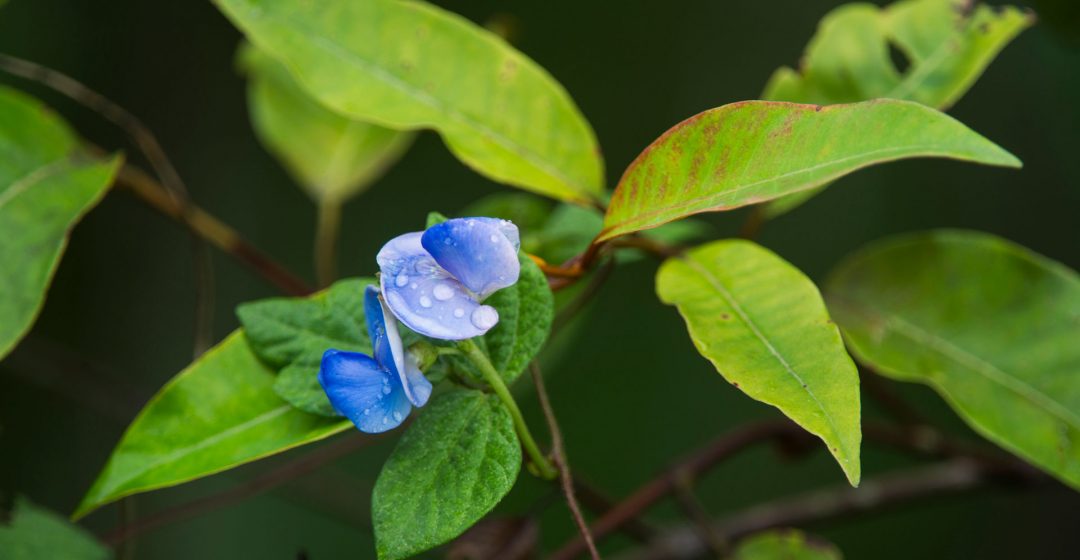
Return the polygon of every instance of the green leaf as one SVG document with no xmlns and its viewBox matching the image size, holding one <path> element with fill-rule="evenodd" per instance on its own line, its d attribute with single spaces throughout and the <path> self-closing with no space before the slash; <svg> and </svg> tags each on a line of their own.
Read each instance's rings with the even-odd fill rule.
<svg viewBox="0 0 1080 560">
<path fill-rule="evenodd" d="M 284 165 L 314 200 L 343 201 L 362 192 L 377 179 L 404 154 L 414 139 L 415 134 L 398 131 L 341 115 L 323 106 L 298 85 L 285 66 L 249 44 L 244 44 L 239 53 L 239 63 L 249 76 L 248 101 L 252 123 L 260 140 Z"/>
<path fill-rule="evenodd" d="M 845 350 L 838 330 L 830 319 L 817 288 L 804 274 L 771 252 L 747 240 L 724 240 L 700 246 L 679 257 L 666 260 L 657 274 L 657 293 L 664 303 L 676 305 L 700 354 L 709 359 L 723 377 L 752 398 L 774 406 L 810 432 L 822 438 L 854 486 L 860 480 L 860 409 L 859 382 L 855 366 Z"/>
<path fill-rule="evenodd" d="M 982 4 L 966 9 L 953 0 L 903 0 L 882 8 L 866 3 L 853 3 L 838 7 L 823 18 L 802 59 L 799 72 L 785 66 L 774 73 L 765 89 L 764 98 L 771 100 L 828 105 L 884 98 L 911 100 L 937 109 L 946 109 L 964 95 L 1003 48 L 1035 21 L 1031 14 L 1011 6 L 996 8 Z M 908 65 L 905 70 L 898 69 L 890 57 L 890 46 L 894 47 L 907 59 Z"/>
<path fill-rule="evenodd" d="M 806 534 L 800 531 L 792 529 L 784 529 L 758 533 L 740 541 L 733 554 L 733 560 L 841 560 L 843 556 L 839 550 L 830 543 L 808 539 Z"/>
<path fill-rule="evenodd" d="M 372 511 L 378 557 L 383 560 L 394 560 L 408 557 L 446 542 L 461 534 L 490 511 L 512 489 L 521 465 L 521 451 L 510 414 L 494 396 L 471 390 L 457 390 L 436 396 L 407 431 L 384 466 L 375 485 L 372 500 Z"/>
<path fill-rule="evenodd" d="M 47 290 L 67 243 L 70 231 L 82 216 L 96 205 L 107 191 L 122 160 L 118 156 L 103 160 L 92 157 L 81 150 L 76 136 L 57 116 L 39 102 L 14 90 L 0 86 L 0 264 L 0 285 L 4 286 L 0 300 L 0 359 L 10 352 L 31 326 L 43 306 Z"/>
<path fill-rule="evenodd" d="M 35 505 L 25 498 L 17 497 L 9 524 L 0 522 L 0 558 L 7 560 L 30 560 L 53 559 L 76 560 L 104 560 L 113 557 L 112 553 L 87 531 L 73 524 L 63 517 L 51 511 Z"/>
<path fill-rule="evenodd" d="M 372 348 L 367 332 L 363 308 L 363 293 L 366 286 L 377 283 L 373 278 L 357 278 L 339 281 L 326 290 L 305 298 L 275 298 L 242 304 L 236 309 L 248 342 L 256 354 L 272 368 L 281 370 L 273 388 L 282 398 L 303 411 L 326 416 L 340 416 L 330 404 L 317 378 L 323 354 L 330 348 L 372 354 Z"/>
<path fill-rule="evenodd" d="M 900 236 L 873 244 L 845 260 L 833 273 L 827 285 L 829 306 L 844 332 L 852 353 L 874 370 L 896 379 L 928 384 L 941 394 L 965 421 L 985 437 L 1080 490 L 1080 348 L 1080 279 L 1075 271 L 1003 239 L 979 232 L 943 230 Z"/>
<path fill-rule="evenodd" d="M 532 260 L 519 252 L 521 271 L 518 283 L 493 293 L 484 303 L 495 308 L 499 315 L 499 323 L 483 336 L 473 339 L 479 348 L 487 354 L 492 364 L 508 384 L 519 376 L 542 348 L 550 332 L 554 313 L 554 299 L 545 275 Z M 456 369 L 479 379 L 483 379 L 483 375 L 470 360 L 460 356 L 447 356 Z"/>
<path fill-rule="evenodd" d="M 104 469 L 73 515 L 78 518 L 101 506 L 128 495 L 171 486 L 226 470 L 245 463 L 325 438 L 353 426 L 346 420 L 324 418 L 299 411 L 276 395 L 273 389 L 275 375 L 252 352 L 241 330 L 237 330 L 172 379 L 151 399 L 124 434 Z"/>
<path fill-rule="evenodd" d="M 773 74 L 763 94 L 763 99 L 801 103 L 830 104 L 855 102 L 878 98 L 891 98 L 915 101 L 940 110 L 947 109 L 962 97 L 1002 49 L 1035 20 L 1030 14 L 1013 7 L 995 8 L 981 4 L 967 10 L 953 0 L 904 0 L 883 8 L 866 3 L 847 4 L 835 9 L 823 18 L 802 59 L 799 72 L 784 66 Z M 782 197 L 765 205 L 766 216 L 774 217 L 793 209 L 818 193 L 817 188 Z M 891 61 L 890 46 L 895 47 L 908 60 L 908 66 L 903 72 Z"/>
<path fill-rule="evenodd" d="M 1018 159 L 949 116 L 910 101 L 880 100 L 854 104 L 823 107 L 761 101 L 735 103 L 701 113 L 671 128 L 642 152 L 625 173 L 612 198 L 599 239 L 604 240 L 656 226 L 700 212 L 726 210 L 765 201 L 825 184 L 839 177 L 870 165 L 911 157 L 941 157 L 999 166 L 1020 167 Z"/>
<path fill-rule="evenodd" d="M 600 196 L 603 179 L 602 162 L 593 131 L 564 89 L 543 69 L 495 35 L 457 15 L 425 3 L 390 0 L 342 1 L 313 3 L 302 0 L 214 0 L 224 13 L 261 49 L 287 65 L 304 89 L 331 109 L 343 115 L 397 129 L 433 128 L 438 131 L 454 154 L 477 171 L 493 179 L 559 199 L 588 202 Z"/>
</svg>

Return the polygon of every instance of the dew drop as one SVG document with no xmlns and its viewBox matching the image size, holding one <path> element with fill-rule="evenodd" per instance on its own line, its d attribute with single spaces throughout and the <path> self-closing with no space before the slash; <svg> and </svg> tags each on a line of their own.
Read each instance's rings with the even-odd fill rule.
<svg viewBox="0 0 1080 560">
<path fill-rule="evenodd" d="M 399 411 L 394 411 L 393 414 L 393 418 L 395 422 L 400 422 L 402 419 L 402 415 Z"/>
<path fill-rule="evenodd" d="M 444 244 L 449 245 L 451 245 L 453 242 L 452 238 L 448 237 L 444 238 Z"/>
<path fill-rule="evenodd" d="M 388 416 L 384 416 L 382 422 L 384 424 L 389 424 L 390 419 L 389 418 Z"/>
<path fill-rule="evenodd" d="M 395 280 L 395 285 L 400 288 L 404 286 L 409 283 L 409 279 L 407 274 L 402 273 L 397 276 Z"/>
<path fill-rule="evenodd" d="M 471 316 L 471 321 L 476 328 L 484 330 L 489 329 L 495 325 L 498 321 L 498 313 L 492 306 L 483 305 L 474 310 Z"/>
<path fill-rule="evenodd" d="M 453 290 L 449 285 L 440 283 L 435 286 L 433 290 L 433 294 L 436 299 L 440 301 L 445 301 L 451 299 L 454 294 Z"/>
<path fill-rule="evenodd" d="M 365 408 L 362 413 L 364 415 L 369 415 L 371 411 L 371 408 Z"/>
<path fill-rule="evenodd" d="M 465 313 L 464 309 L 460 308 L 456 308 L 453 312 L 454 317 L 459 318 L 463 317 Z"/>
<path fill-rule="evenodd" d="M 411 289 L 415 290 L 418 288 L 418 284 L 414 282 L 410 286 Z"/>
<path fill-rule="evenodd" d="M 429 308 L 432 306 L 432 302 L 430 298 L 426 296 L 421 296 L 419 300 L 421 307 L 425 308 Z"/>
<path fill-rule="evenodd" d="M 492 243 L 497 243 L 498 241 L 498 236 L 494 234 L 492 234 L 489 238 Z"/>
</svg>

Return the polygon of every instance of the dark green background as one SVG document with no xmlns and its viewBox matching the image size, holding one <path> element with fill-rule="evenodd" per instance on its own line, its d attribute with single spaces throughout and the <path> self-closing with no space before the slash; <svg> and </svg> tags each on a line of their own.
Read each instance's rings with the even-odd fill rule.
<svg viewBox="0 0 1080 560">
<path fill-rule="evenodd" d="M 193 300 L 190 240 L 181 228 L 119 191 L 79 224 L 36 328 L 0 369 L 0 485 L 68 513 L 91 483 L 126 425 L 154 390 L 191 360 Z M 1076 268 L 1080 266 L 1080 155 L 1080 52 L 1075 1 L 1061 0 L 1039 6 L 1043 21 L 1008 48 L 951 114 L 1022 158 L 1026 168 L 1018 172 L 939 161 L 909 161 L 861 171 L 765 229 L 760 241 L 818 280 L 847 252 L 883 235 L 935 227 L 965 227 L 997 233 Z M 232 62 L 240 34 L 207 2 L 13 0 L 0 11 L 0 51 L 32 59 L 73 75 L 141 116 L 158 135 L 199 203 L 291 268 L 309 277 L 314 208 L 252 136 L 245 107 L 245 87 Z M 757 96 L 775 66 L 796 63 L 820 16 L 839 2 L 818 0 L 658 2 L 490 1 L 443 3 L 477 22 L 502 14 L 516 22 L 515 43 L 566 86 L 596 130 L 606 158 L 610 186 L 642 147 L 674 123 L 704 109 Z M 548 381 L 576 472 L 611 495 L 623 495 L 669 463 L 738 423 L 780 415 L 733 390 L 695 353 L 675 310 L 661 306 L 653 295 L 654 262 L 620 267 L 561 355 L 548 357 Z M 317 560 L 374 556 L 367 514 L 371 487 L 390 440 L 256 499 L 145 535 L 135 545 L 135 558 L 295 558 L 300 550 Z M 989 491 L 923 503 L 807 528 L 838 543 L 850 558 L 1075 558 L 1080 552 L 1080 496 L 1059 484 L 1032 492 Z M 345 209 L 341 257 L 344 274 L 371 274 L 376 249 L 394 234 L 420 227 L 428 210 L 453 212 L 479 196 L 504 190 L 459 165 L 434 134 L 427 133 L 381 183 Z M 764 447 L 733 459 L 700 482 L 701 498 L 714 515 L 799 489 L 844 483 L 840 470 L 823 452 L 795 463 L 782 463 Z M 271 285 L 216 254 L 216 339 L 237 326 L 232 310 L 241 301 L 276 295 Z M 227 487 L 268 468 L 263 463 L 133 500 L 137 516 Z M 123 136 L 95 115 L 42 88 L 3 76 L 1 81 L 27 88 L 58 108 L 82 133 L 103 146 L 126 149 Z M 903 385 L 902 394 L 962 437 L 976 439 L 928 389 Z M 503 510 L 522 513 L 550 490 L 524 475 Z M 550 549 L 573 531 L 557 499 L 544 515 L 543 538 Z M 864 478 L 907 463 L 905 458 L 868 444 L 864 447 Z M 89 517 L 85 525 L 101 533 L 119 522 L 113 505 Z M 745 213 L 709 216 L 723 235 L 732 235 Z M 520 398 L 535 427 L 542 425 L 530 388 L 521 383 Z M 657 520 L 672 519 L 676 512 L 668 503 L 649 516 Z M 866 416 L 879 415 L 868 402 Z"/>
</svg>

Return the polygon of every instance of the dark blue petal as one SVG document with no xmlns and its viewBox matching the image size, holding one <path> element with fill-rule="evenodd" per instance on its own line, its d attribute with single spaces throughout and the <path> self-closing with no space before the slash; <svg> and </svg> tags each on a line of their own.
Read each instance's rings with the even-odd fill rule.
<svg viewBox="0 0 1080 560">
<path fill-rule="evenodd" d="M 498 315 L 494 308 L 479 304 L 473 294 L 434 261 L 421 244 L 421 233 L 411 233 L 394 238 L 384 246 L 377 256 L 381 271 L 380 279 L 383 299 L 394 316 L 412 330 L 428 337 L 450 340 L 459 340 L 482 335 L 497 323 Z"/>
<path fill-rule="evenodd" d="M 383 369 L 370 357 L 365 354 L 332 350 L 328 350 L 323 357 L 318 378 L 334 409 L 350 420 L 362 431 L 368 433 L 380 433 L 394 428 L 401 424 L 411 411 L 411 404 L 398 377 Z"/>
<path fill-rule="evenodd" d="M 447 271 L 482 300 L 495 291 L 510 286 L 518 280 L 520 265 L 517 257 L 519 238 L 517 227 L 512 222 L 491 218 L 475 217 L 449 220 L 431 227 L 422 236 L 422 245 L 441 267 Z"/>
</svg>

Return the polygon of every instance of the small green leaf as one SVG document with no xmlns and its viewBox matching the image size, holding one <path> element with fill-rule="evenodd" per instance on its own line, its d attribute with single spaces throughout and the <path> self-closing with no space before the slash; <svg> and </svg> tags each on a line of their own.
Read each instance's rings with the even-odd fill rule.
<svg viewBox="0 0 1080 560">
<path fill-rule="evenodd" d="M 657 274 L 657 293 L 664 303 L 676 305 L 700 354 L 709 359 L 723 377 L 752 398 L 774 406 L 810 432 L 822 438 L 854 486 L 860 480 L 860 403 L 858 374 L 814 284 L 798 270 L 774 254 L 750 241 L 724 240 L 697 247 L 681 257 L 667 259 Z"/>
<path fill-rule="evenodd" d="M 451 151 L 465 163 L 490 178 L 559 199 L 589 203 L 601 194 L 603 178 L 602 162 L 593 131 L 564 89 L 543 69 L 495 35 L 457 15 L 420 1 L 376 0 L 313 3 L 303 0 L 214 0 L 224 13 L 261 49 L 287 65 L 304 90 L 338 113 L 403 131 L 430 127 L 440 132 Z"/>
<path fill-rule="evenodd" d="M 830 543 L 808 539 L 806 534 L 800 531 L 792 529 L 784 529 L 758 533 L 740 541 L 733 554 L 733 560 L 842 560 L 843 557 L 839 549 Z"/>
<path fill-rule="evenodd" d="M 372 500 L 372 511 L 378 557 L 382 560 L 395 560 L 408 557 L 446 542 L 458 536 L 489 512 L 513 488 L 521 463 L 521 451 L 510 414 L 495 397 L 471 390 L 457 390 L 437 395 L 407 431 L 384 466 L 375 485 Z"/>
<path fill-rule="evenodd" d="M 425 229 L 430 228 L 446 221 L 450 219 L 441 213 L 436 211 L 432 211 L 427 214 L 426 220 Z"/>
<path fill-rule="evenodd" d="M 642 152 L 626 171 L 609 204 L 600 241 L 664 224 L 696 213 L 732 209 L 816 187 L 867 166 L 911 157 L 941 157 L 999 166 L 1020 167 L 1020 160 L 950 117 L 913 102 L 880 100 L 824 107 L 760 101 L 741 102 L 706 111 L 673 127 Z"/>
<path fill-rule="evenodd" d="M 0 558 L 7 560 L 33 560 L 52 559 L 75 560 L 105 560 L 113 557 L 112 553 L 87 531 L 73 524 L 63 517 L 51 511 L 35 505 L 25 498 L 17 497 L 9 524 L 0 522 Z"/>
<path fill-rule="evenodd" d="M 965 421 L 985 437 L 1080 490 L 1080 352 L 1080 278 L 1075 271 L 1003 239 L 985 233 L 943 230 L 900 236 L 872 244 L 840 264 L 827 283 L 828 302 L 856 358 L 879 372 L 899 380 L 926 383 L 940 393 Z"/>
<path fill-rule="evenodd" d="M 365 287 L 377 282 L 370 278 L 356 278 L 339 281 L 326 290 L 305 298 L 275 298 L 242 304 L 236 309 L 248 342 L 256 354 L 271 367 L 281 371 L 273 388 L 282 398 L 303 411 L 328 416 L 339 416 L 330 403 L 317 379 L 322 356 L 329 348 L 371 354 L 371 343 L 368 337 L 363 308 L 363 295 Z"/>
<path fill-rule="evenodd" d="M 415 134 L 398 131 L 341 115 L 325 107 L 300 88 L 284 65 L 246 43 L 239 52 L 239 63 L 249 76 L 248 101 L 253 126 L 260 140 L 284 165 L 314 200 L 343 201 L 365 190 L 402 156 L 412 143 Z"/>
<path fill-rule="evenodd" d="M 75 512 L 74 517 L 79 518 L 99 507 L 128 495 L 171 486 L 212 474 L 330 436 L 353 426 L 348 420 L 329 419 L 301 412 L 282 400 L 273 391 L 275 376 L 252 352 L 239 329 L 167 383 L 148 403 L 125 432 L 104 469 Z"/>
<path fill-rule="evenodd" d="M 493 306 L 499 313 L 499 323 L 483 336 L 473 340 L 488 355 L 491 363 L 508 384 L 517 378 L 542 348 L 550 332 L 554 311 L 554 299 L 545 275 L 533 261 L 520 252 L 521 273 L 517 283 L 494 293 L 483 303 Z M 460 356 L 448 356 L 456 369 L 479 379 L 484 378 L 472 362 Z"/>
<path fill-rule="evenodd" d="M 0 300 L 0 359 L 7 354 L 30 328 L 44 303 L 46 292 L 66 246 L 70 231 L 83 215 L 95 206 L 106 193 L 121 162 L 120 156 L 102 160 L 86 154 L 79 146 L 77 137 L 56 115 L 37 101 L 12 89 L 0 86 L 0 264 L 0 285 L 4 286 Z"/>
<path fill-rule="evenodd" d="M 944 111 L 961 98 L 1003 48 L 1035 20 L 1031 15 L 1013 7 L 996 8 L 984 5 L 966 8 L 953 0 L 902 0 L 884 8 L 861 2 L 839 6 L 823 18 L 802 59 L 799 72 L 785 66 L 776 70 L 765 89 L 763 99 L 801 103 L 830 104 L 857 102 L 877 98 L 890 98 L 914 101 Z M 824 186 L 795 193 L 770 202 L 765 207 L 766 216 L 775 217 L 800 205 L 822 190 Z M 908 66 L 903 72 L 895 66 L 889 54 L 891 45 L 907 58 Z"/>
</svg>

